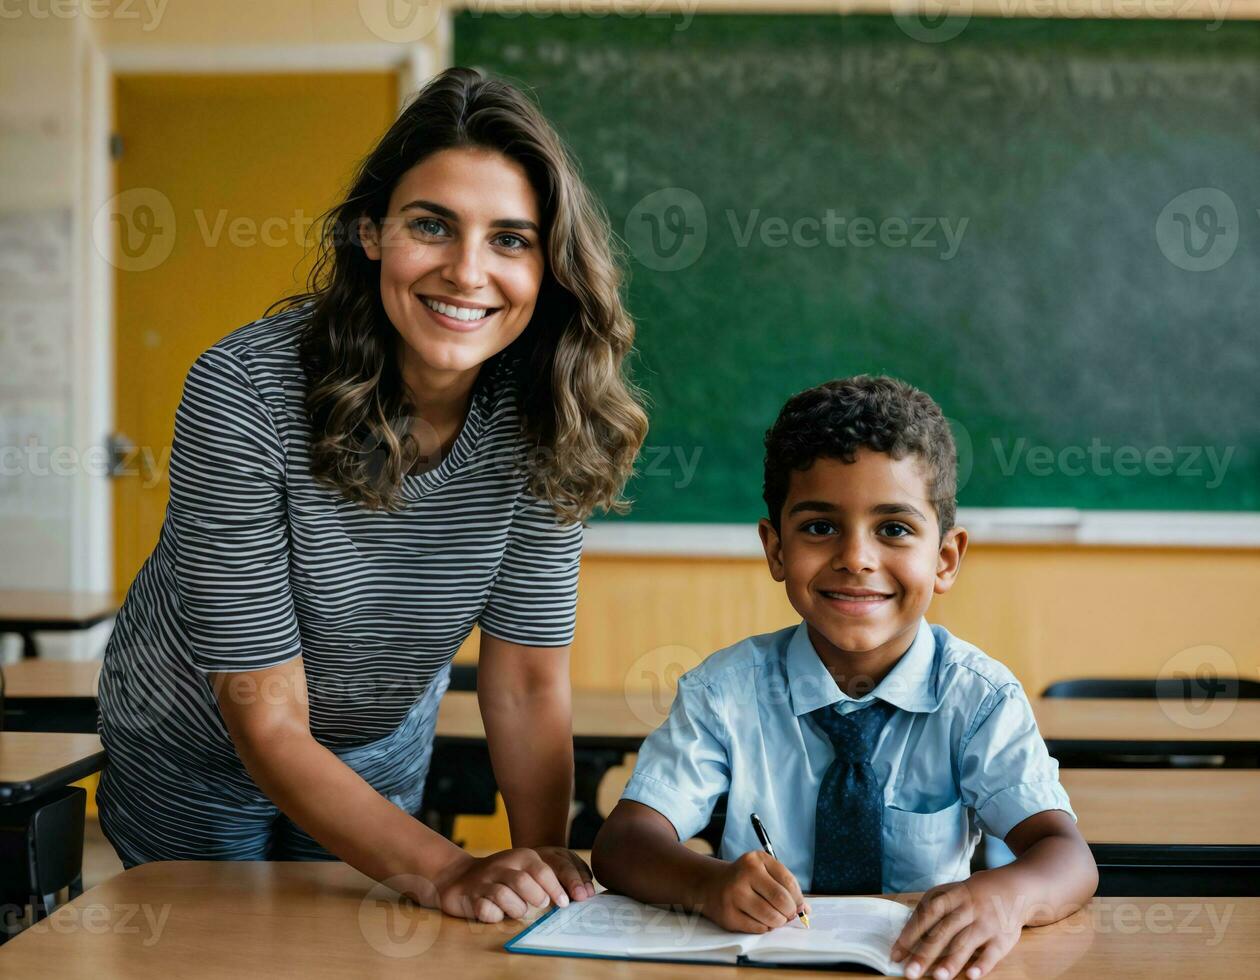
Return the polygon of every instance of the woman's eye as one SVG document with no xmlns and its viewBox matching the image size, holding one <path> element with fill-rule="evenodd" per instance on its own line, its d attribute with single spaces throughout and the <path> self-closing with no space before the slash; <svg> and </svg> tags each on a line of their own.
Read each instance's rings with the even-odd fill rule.
<svg viewBox="0 0 1260 980">
<path fill-rule="evenodd" d="M 519 251 L 529 247 L 531 243 L 526 239 L 516 234 L 505 234 L 496 237 L 495 242 L 499 245 L 512 251 Z"/>
<path fill-rule="evenodd" d="M 433 218 L 419 218 L 411 221 L 411 227 L 415 230 L 423 234 L 436 237 L 442 235 L 446 230 L 441 221 Z"/>
<path fill-rule="evenodd" d="M 894 537 L 903 537 L 913 533 L 912 529 L 906 525 L 898 522 L 893 522 L 882 526 L 880 530 L 885 536 Z"/>
</svg>

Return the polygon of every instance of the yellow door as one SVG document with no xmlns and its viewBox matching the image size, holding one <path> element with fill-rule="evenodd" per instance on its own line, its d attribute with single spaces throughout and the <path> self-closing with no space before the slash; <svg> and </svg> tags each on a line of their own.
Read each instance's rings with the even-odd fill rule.
<svg viewBox="0 0 1260 980">
<path fill-rule="evenodd" d="M 397 80 L 393 73 L 228 76 L 123 75 L 116 80 L 116 131 L 120 138 L 115 204 L 107 215 L 116 271 L 116 382 L 117 432 L 132 444 L 114 488 L 115 586 L 120 599 L 156 543 L 168 499 L 166 476 L 175 414 L 186 373 L 196 356 L 236 327 L 257 318 L 269 303 L 302 287 L 313 258 L 309 247 L 319 231 L 314 219 L 339 200 L 358 163 L 395 118 L 398 103 Z"/>
</svg>

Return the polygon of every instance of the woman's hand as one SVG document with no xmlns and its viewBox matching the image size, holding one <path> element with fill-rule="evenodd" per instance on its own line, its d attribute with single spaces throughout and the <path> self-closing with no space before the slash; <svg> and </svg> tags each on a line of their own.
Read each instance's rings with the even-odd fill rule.
<svg viewBox="0 0 1260 980">
<path fill-rule="evenodd" d="M 539 856 L 550 866 L 571 899 L 579 901 L 592 897 L 595 893 L 592 873 L 586 862 L 574 852 L 566 848 L 555 846 L 543 846 L 535 848 Z"/>
<path fill-rule="evenodd" d="M 444 868 L 435 881 L 439 906 L 446 914 L 495 924 L 506 918 L 523 918 L 531 907 L 542 908 L 553 902 L 561 908 L 569 905 L 569 898 L 551 866 L 535 851 L 525 847 L 495 853 L 483 858 L 461 855 Z"/>
</svg>

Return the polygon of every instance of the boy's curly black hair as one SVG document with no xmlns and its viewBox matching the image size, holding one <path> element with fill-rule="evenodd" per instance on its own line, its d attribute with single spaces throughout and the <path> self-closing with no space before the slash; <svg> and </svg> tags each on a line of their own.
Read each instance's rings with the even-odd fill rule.
<svg viewBox="0 0 1260 980">
<path fill-rule="evenodd" d="M 860 446 L 900 459 L 911 454 L 918 455 L 926 466 L 929 495 L 935 507 L 942 535 L 954 526 L 957 477 L 955 442 L 940 408 L 929 395 L 896 378 L 862 375 L 835 380 L 798 393 L 786 402 L 773 426 L 766 432 L 763 495 L 772 525 L 779 532 L 781 512 L 787 497 L 791 470 L 807 470 L 817 458 L 824 457 L 853 462 Z"/>
</svg>

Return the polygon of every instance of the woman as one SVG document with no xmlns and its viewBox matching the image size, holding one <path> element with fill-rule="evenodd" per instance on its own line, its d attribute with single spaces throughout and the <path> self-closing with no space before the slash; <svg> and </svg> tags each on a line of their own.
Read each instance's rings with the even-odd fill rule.
<svg viewBox="0 0 1260 980">
<path fill-rule="evenodd" d="M 176 420 L 169 507 L 158 545 L 133 583 L 107 650 L 100 691 L 101 733 L 109 754 L 98 795 L 102 827 L 126 866 L 159 859 L 339 859 L 448 913 L 492 921 L 591 895 L 589 869 L 563 846 L 573 777 L 568 668 L 583 520 L 596 508 L 622 510 L 620 494 L 646 430 L 646 419 L 622 370 L 634 329 L 621 303 L 607 224 L 551 126 L 520 92 L 468 69 L 450 69 L 431 82 L 406 109 L 361 167 L 345 200 L 329 214 L 308 292 L 281 302 L 279 312 L 239 329 L 198 358 L 188 376 Z M 410 816 L 419 806 L 450 660 L 475 623 L 481 626 L 478 698 L 515 849 L 476 860 Z"/>
</svg>

